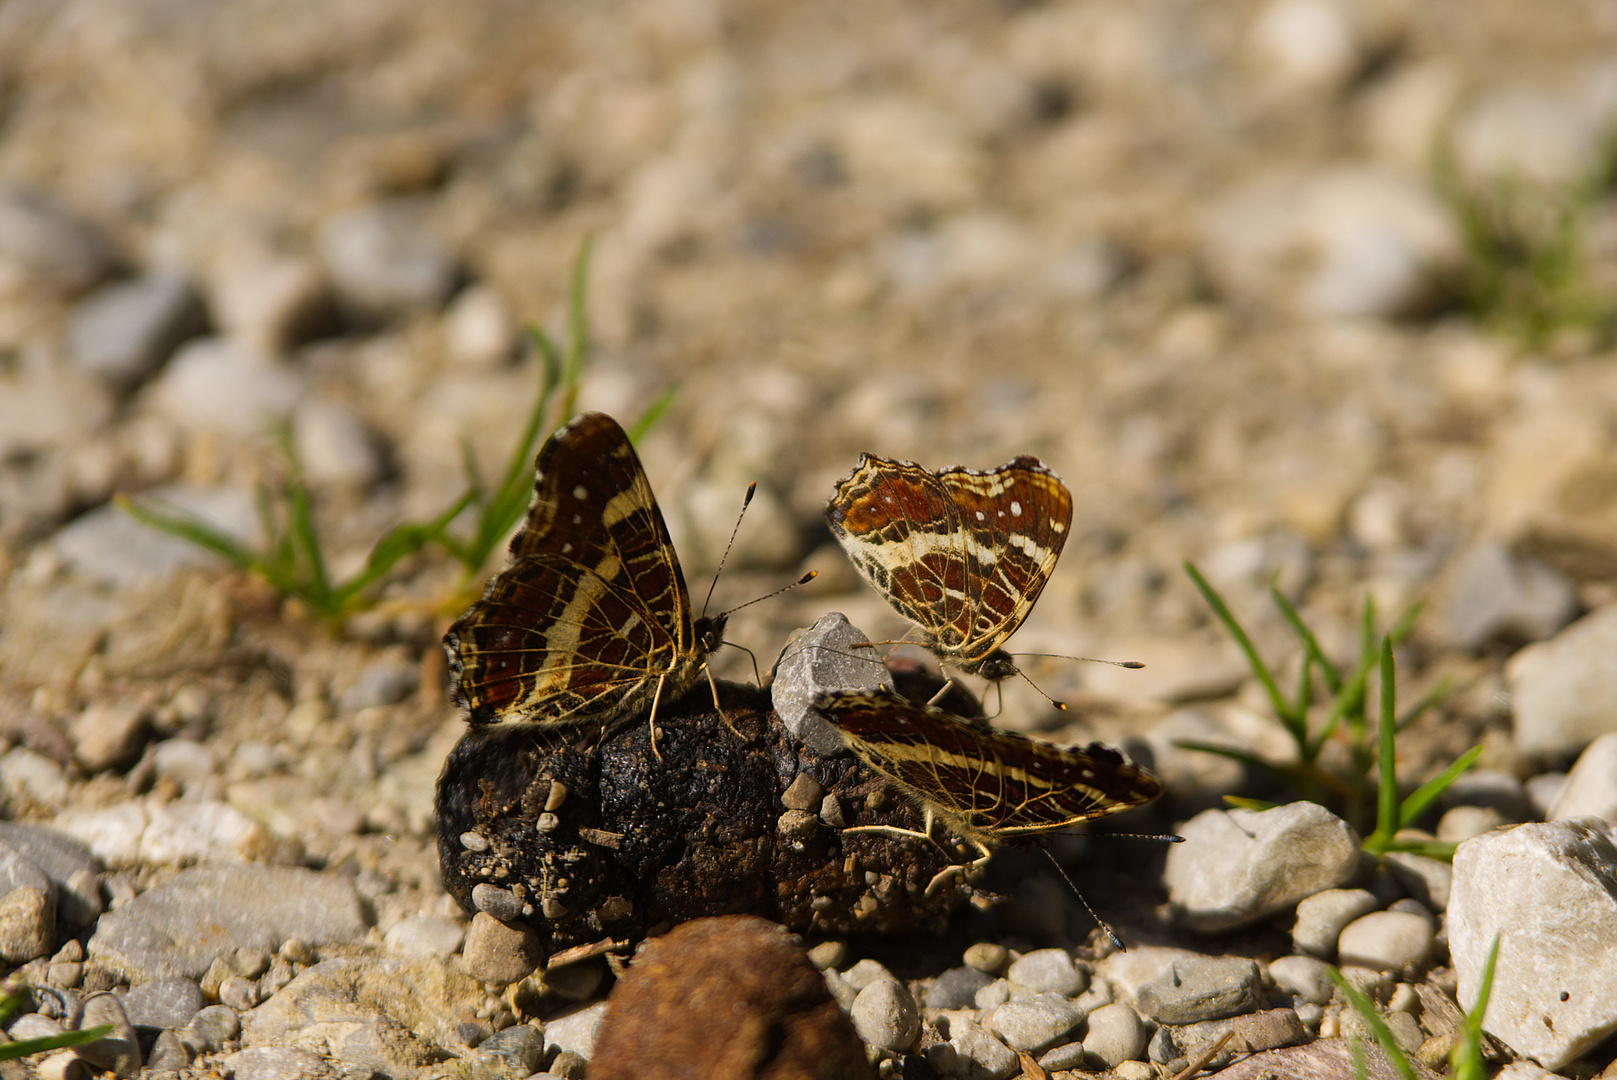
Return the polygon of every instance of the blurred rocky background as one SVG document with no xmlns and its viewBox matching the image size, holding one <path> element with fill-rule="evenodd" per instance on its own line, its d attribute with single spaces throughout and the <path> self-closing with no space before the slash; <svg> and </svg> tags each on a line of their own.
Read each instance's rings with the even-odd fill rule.
<svg viewBox="0 0 1617 1080">
<path fill-rule="evenodd" d="M 1210 806 L 1251 779 L 1234 763 L 1177 748 L 1188 737 L 1279 755 L 1287 745 L 1244 663 L 1180 568 L 1195 561 L 1272 656 L 1292 639 L 1266 593 L 1272 582 L 1298 605 L 1328 653 L 1351 660 L 1366 595 L 1386 621 L 1425 604 L 1399 662 L 1409 701 L 1447 677 L 1450 694 L 1400 742 L 1400 768 L 1419 779 L 1474 744 L 1485 750 L 1466 801 L 1491 823 L 1552 817 L 1564 772 L 1595 737 L 1617 729 L 1617 201 L 1613 187 L 1617 6 L 1570 0 L 1546 11 L 1509 0 L 1319 0 L 801 4 L 708 0 L 626 3 L 7 0 L 0 15 L 0 802 L 21 828 L 54 823 L 87 845 L 10 933 L 0 955 L 69 992 L 177 978 L 246 1013 L 333 943 L 384 939 L 394 966 L 455 954 L 466 920 L 437 882 L 431 783 L 462 725 L 446 702 L 439 637 L 465 584 L 459 566 L 434 547 L 403 563 L 340 632 L 194 545 L 137 524 L 112 497 L 158 498 L 257 545 L 256 490 L 284 473 L 287 434 L 304 467 L 333 576 L 351 574 L 387 528 L 442 513 L 465 488 L 464 453 L 496 472 L 518 437 L 541 376 L 527 324 L 563 334 L 573 260 L 593 236 L 588 302 L 593 349 L 578 404 L 630 420 L 674 387 L 672 407 L 639 445 L 696 595 L 704 594 L 749 480 L 760 483 L 715 604 L 741 603 L 813 567 L 818 582 L 737 615 L 729 632 L 768 668 L 790 631 L 835 608 L 873 636 L 905 629 L 847 565 L 820 519 L 825 499 L 861 451 L 980 468 L 1034 452 L 1063 476 L 1076 497 L 1075 529 L 1051 584 L 1012 650 L 1144 660 L 1144 672 L 1040 659 L 1022 664 L 1045 691 L 1086 707 L 1059 717 L 1026 685 L 1008 685 L 1001 723 L 1072 739 L 1141 737 L 1182 813 Z M 150 929 L 95 926 L 103 905 L 128 914 L 191 863 L 190 874 L 274 873 L 210 893 L 269 904 L 340 883 L 365 903 L 309 924 L 272 912 L 230 944 L 232 960 L 139 953 Z M 467 1045 L 511 1017 L 501 1000 L 444 982 L 445 1045 Z M 225 1021 L 184 1056 L 234 1044 Z M 750 680 L 745 654 L 724 650 L 721 672 Z"/>
</svg>

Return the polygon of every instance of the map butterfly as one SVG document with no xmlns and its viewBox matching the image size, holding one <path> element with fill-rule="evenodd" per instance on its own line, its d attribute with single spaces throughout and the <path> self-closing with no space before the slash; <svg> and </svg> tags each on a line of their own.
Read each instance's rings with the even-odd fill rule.
<svg viewBox="0 0 1617 1080">
<path fill-rule="evenodd" d="M 1096 742 L 1084 747 L 1064 747 L 994 728 L 933 706 L 913 703 L 892 691 L 882 689 L 821 693 L 814 706 L 838 730 L 849 750 L 870 768 L 885 777 L 922 808 L 927 822 L 924 836 L 930 839 L 933 821 L 938 818 L 982 852 L 970 868 L 986 862 L 994 847 L 1006 840 L 1054 831 L 1147 804 L 1161 794 L 1161 782 L 1145 769 L 1130 764 L 1116 751 Z M 857 830 L 912 835 L 909 831 L 886 826 L 860 826 Z"/>
<path fill-rule="evenodd" d="M 863 455 L 852 474 L 839 484 L 826 512 L 830 527 L 858 570 L 897 612 L 922 628 L 924 645 L 965 672 L 997 682 L 1018 672 L 1003 643 L 1022 624 L 1047 582 L 1071 527 L 1072 499 L 1061 479 L 1034 456 L 1021 456 L 997 468 L 980 471 L 955 466 L 935 473 L 913 463 Z"/>
<path fill-rule="evenodd" d="M 457 703 L 469 711 L 471 724 L 524 723 L 564 727 L 609 721 L 650 708 L 654 719 L 660 700 L 675 700 L 691 689 L 707 666 L 706 657 L 721 645 L 726 616 L 692 618 L 690 598 L 671 539 L 643 468 L 625 432 L 612 417 L 593 412 L 576 418 L 546 441 L 537 458 L 536 492 L 523 524 L 510 544 L 510 564 L 489 582 L 482 597 L 449 628 L 444 640 Z"/>
</svg>

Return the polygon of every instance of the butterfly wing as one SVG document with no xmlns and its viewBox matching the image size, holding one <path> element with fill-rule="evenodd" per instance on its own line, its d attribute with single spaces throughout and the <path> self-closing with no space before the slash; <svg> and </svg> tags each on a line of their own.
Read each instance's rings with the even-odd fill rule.
<svg viewBox="0 0 1617 1080">
<path fill-rule="evenodd" d="M 815 706 L 841 732 L 849 749 L 863 762 L 970 835 L 992 839 L 1055 830 L 1145 804 L 1161 794 L 1161 783 L 1150 773 L 1126 762 L 1119 753 L 1097 743 L 1084 748 L 1063 747 L 992 728 L 931 706 L 915 704 L 888 690 L 822 693 Z"/>
<path fill-rule="evenodd" d="M 969 604 L 970 576 L 966 544 L 956 504 L 935 475 L 913 463 L 864 455 L 851 475 L 840 483 L 827 509 L 827 522 L 857 569 L 899 614 L 920 626 L 940 651 L 953 656 L 970 636 L 972 622 Z"/>
<path fill-rule="evenodd" d="M 470 711 L 471 723 L 516 722 L 563 724 L 605 719 L 638 708 L 651 698 L 659 676 L 686 668 L 695 647 L 688 594 L 673 545 L 642 466 L 621 426 L 604 414 L 584 414 L 551 437 L 538 455 L 535 495 L 523 525 L 511 543 L 511 562 L 488 584 L 483 597 L 452 625 L 445 638 L 457 700 Z"/>
<path fill-rule="evenodd" d="M 963 536 L 962 546 L 971 571 L 966 575 L 969 624 L 957 648 L 961 658 L 969 663 L 978 662 L 999 647 L 1025 620 L 1049 579 L 1070 530 L 1072 515 L 1072 497 L 1058 475 L 1033 456 L 1021 456 L 1002 466 L 984 472 L 955 467 L 937 473 L 937 481 L 955 507 Z"/>
</svg>

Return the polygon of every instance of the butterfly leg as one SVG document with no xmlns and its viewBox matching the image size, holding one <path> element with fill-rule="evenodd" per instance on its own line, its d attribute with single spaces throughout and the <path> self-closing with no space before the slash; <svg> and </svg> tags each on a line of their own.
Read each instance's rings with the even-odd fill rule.
<svg viewBox="0 0 1617 1080">
<path fill-rule="evenodd" d="M 663 758 L 657 746 L 657 729 L 656 718 L 660 699 L 667 675 L 659 676 L 651 707 L 649 716 L 651 749 L 658 762 L 662 762 Z"/>
<path fill-rule="evenodd" d="M 714 706 L 719 715 L 725 724 L 737 738 L 745 742 L 746 738 L 729 719 L 720 701 L 715 679 L 710 666 L 704 663 L 703 669 L 706 674 L 711 688 Z"/>
<path fill-rule="evenodd" d="M 930 897 L 949 877 L 958 875 L 963 881 L 978 872 L 991 859 L 992 851 L 987 845 L 978 840 L 972 840 L 973 845 L 981 852 L 980 857 L 968 863 L 950 865 L 938 873 L 928 885 L 924 893 Z"/>
<path fill-rule="evenodd" d="M 956 684 L 956 680 L 952 676 L 947 679 L 943 685 L 926 703 L 929 706 L 937 706 L 940 702 Z"/>
</svg>

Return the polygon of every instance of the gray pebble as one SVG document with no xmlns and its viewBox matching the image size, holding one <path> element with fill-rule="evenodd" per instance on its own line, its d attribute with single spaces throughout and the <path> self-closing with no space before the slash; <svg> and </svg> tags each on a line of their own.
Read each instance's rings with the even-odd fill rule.
<svg viewBox="0 0 1617 1080">
<path fill-rule="evenodd" d="M 1549 758 L 1576 753 L 1613 727 L 1612 701 L 1617 701 L 1617 603 L 1608 603 L 1568 626 L 1553 637 L 1517 651 L 1504 666 L 1506 686 L 1513 700 L 1513 734 L 1516 748 L 1525 755 Z M 1478 803 L 1475 798 L 1456 796 L 1455 801 Z M 1455 786 L 1467 778 L 1462 774 Z"/>
<path fill-rule="evenodd" d="M 159 1032 L 147 1057 L 146 1068 L 152 1071 L 168 1071 L 177 1072 L 191 1064 L 192 1055 L 185 1044 L 173 1030 L 164 1030 Z"/>
<path fill-rule="evenodd" d="M 292 429 L 305 475 L 311 482 L 363 489 L 382 476 L 383 462 L 374 437 L 358 414 L 346 404 L 310 394 L 299 403 L 292 417 Z"/>
<path fill-rule="evenodd" d="M 1234 957 L 1208 958 L 1175 961 L 1169 972 L 1141 988 L 1138 995 L 1138 1007 L 1143 1014 L 1158 1023 L 1181 1024 L 1229 1016 L 1253 1010 L 1258 1000 L 1259 975 L 1256 963 L 1249 959 Z"/>
<path fill-rule="evenodd" d="M 319 248 L 341 301 L 367 315 L 386 316 L 417 308 L 438 306 L 450 295 L 457 273 L 453 259 L 439 240 L 426 230 L 417 209 L 406 202 L 358 208 L 327 220 L 319 230 Z"/>
<path fill-rule="evenodd" d="M 1383 860 L 1385 867 L 1406 893 L 1432 911 L 1445 911 L 1448 907 L 1453 875 L 1452 866 L 1450 862 L 1408 852 L 1395 851 L 1387 854 Z"/>
<path fill-rule="evenodd" d="M 1501 637 L 1519 641 L 1539 641 L 1552 635 L 1570 620 L 1578 608 L 1575 584 L 1559 572 L 1532 560 L 1519 560 L 1497 539 L 1482 539 L 1459 558 L 1454 574 L 1446 614 L 1449 638 L 1464 649 L 1475 650 Z"/>
<path fill-rule="evenodd" d="M 1330 967 L 1322 961 L 1306 956 L 1288 956 L 1276 959 L 1269 966 L 1270 975 L 1280 990 L 1313 1004 L 1324 1005 L 1330 1001 L 1334 992 L 1334 984 L 1328 974 Z"/>
<path fill-rule="evenodd" d="M 958 967 L 946 971 L 923 991 L 923 1002 L 927 1009 L 948 1010 L 974 1007 L 976 993 L 994 981 L 989 975 L 968 967 Z"/>
<path fill-rule="evenodd" d="M 1037 1062 L 1044 1069 L 1050 1072 L 1080 1069 L 1084 1063 L 1086 1055 L 1086 1042 L 1078 1041 L 1063 1044 L 1047 1051 L 1038 1057 Z"/>
<path fill-rule="evenodd" d="M 45 1016 L 41 1013 L 35 1012 L 18 1016 L 8 1025 L 7 1034 L 12 1041 L 20 1041 L 57 1035 L 66 1030 L 61 1020 Z"/>
<path fill-rule="evenodd" d="M 219 1002 L 239 1012 L 247 1012 L 259 1003 L 259 992 L 255 983 L 239 976 L 232 976 L 222 981 L 218 989 Z"/>
<path fill-rule="evenodd" d="M 326 1060 L 308 1051 L 286 1047 L 257 1047 L 232 1053 L 220 1062 L 221 1067 L 237 1080 L 324 1080 L 334 1076 L 334 1070 Z"/>
<path fill-rule="evenodd" d="M 547 1053 L 552 1047 L 564 1051 L 572 1051 L 587 1059 L 592 1057 L 597 1033 L 608 1004 L 603 1001 L 580 1007 L 553 1018 L 545 1024 L 544 1031 Z"/>
<path fill-rule="evenodd" d="M 1102 1007 L 1089 1015 L 1087 1032 L 1083 1044 L 1086 1051 L 1105 1063 L 1108 1068 L 1113 1068 L 1125 1061 L 1142 1059 L 1151 1031 L 1137 1012 L 1126 1004 L 1118 1003 Z"/>
<path fill-rule="evenodd" d="M 840 1007 L 845 1011 L 850 1010 L 860 991 L 850 985 L 844 977 L 835 970 L 828 968 L 822 972 L 828 990 L 837 1001 Z"/>
<path fill-rule="evenodd" d="M 182 569 L 224 565 L 217 556 L 188 542 L 146 526 L 114 506 L 102 506 L 79 517 L 52 538 L 51 547 L 78 576 L 118 588 L 160 584 Z M 196 517 L 242 543 L 257 544 L 258 526 L 251 493 L 230 487 L 204 489 L 167 485 L 145 491 L 138 500 L 146 505 L 173 510 Z"/>
<path fill-rule="evenodd" d="M 1617 731 L 1599 736 L 1580 754 L 1546 820 L 1567 820 L 1591 816 L 1617 823 Z"/>
<path fill-rule="evenodd" d="M 82 1001 L 76 1011 L 73 1027 L 78 1030 L 104 1025 L 111 1025 L 112 1031 L 101 1039 L 76 1047 L 78 1056 L 100 1068 L 111 1071 L 120 1077 L 133 1077 L 141 1068 L 141 1057 L 137 1035 L 117 997 L 107 993 L 97 993 L 89 996 Z"/>
<path fill-rule="evenodd" d="M 1160 1065 L 1165 1065 L 1182 1059 L 1186 1056 L 1175 1038 L 1176 1029 L 1170 1026 L 1159 1026 L 1149 1041 L 1147 1049 L 1147 1058 L 1150 1062 Z"/>
<path fill-rule="evenodd" d="M 879 961 L 867 958 L 859 961 L 841 973 L 845 980 L 857 990 L 862 990 L 877 981 L 897 982 L 896 978 Z"/>
<path fill-rule="evenodd" d="M 403 701 L 416 691 L 419 685 L 420 675 L 418 666 L 398 656 L 384 656 L 367 664 L 339 698 L 340 712 L 353 713 L 367 708 L 396 704 Z"/>
<path fill-rule="evenodd" d="M 347 943 L 364 935 L 369 925 L 367 909 L 348 879 L 299 868 L 244 864 L 197 867 L 177 872 L 100 919 L 89 945 L 90 957 L 136 981 L 167 976 L 200 978 L 218 955 L 247 945 L 273 949 L 292 934 L 323 943 Z M 194 932 L 198 925 L 209 925 L 210 933 L 204 940 Z"/>
<path fill-rule="evenodd" d="M 101 915 L 104 905 L 101 897 L 99 867 L 89 848 L 78 840 L 59 830 L 47 826 L 17 822 L 0 822 L 0 841 L 10 845 L 51 880 L 57 892 L 57 924 L 77 928 L 90 925 Z"/>
<path fill-rule="evenodd" d="M 1363 889 L 1329 889 L 1304 899 L 1298 904 L 1296 919 L 1292 933 L 1294 945 L 1300 953 L 1326 959 L 1334 958 L 1342 929 L 1355 919 L 1380 907 L 1373 893 Z"/>
<path fill-rule="evenodd" d="M 246 437 L 262 431 L 266 423 L 288 419 L 306 387 L 306 376 L 269 357 L 252 351 L 234 341 L 211 337 L 194 339 L 181 346 L 151 386 L 149 400 L 161 415 L 186 431 L 211 433 L 230 438 Z"/>
<path fill-rule="evenodd" d="M 87 288 L 106 273 L 111 264 L 111 252 L 99 236 L 44 196 L 33 192 L 9 189 L 0 191 L 0 271 L 7 277 L 15 276 L 65 296 Z"/>
<path fill-rule="evenodd" d="M 784 725 L 799 742 L 823 756 L 835 755 L 845 751 L 841 734 L 811 708 L 817 694 L 834 690 L 894 688 L 892 677 L 864 633 L 852 625 L 842 613 L 832 612 L 821 617 L 812 627 L 792 633 L 778 661 L 771 690 L 773 706 Z"/>
<path fill-rule="evenodd" d="M 981 1026 L 968 1020 L 960 1019 L 950 1023 L 950 1044 L 954 1048 L 959 1059 L 970 1063 L 973 1071 L 968 1075 L 986 1080 L 1007 1080 L 1019 1070 L 1020 1062 L 1015 1052 Z"/>
<path fill-rule="evenodd" d="M 985 1012 L 995 1008 L 1011 999 L 1012 988 L 1007 979 L 1001 978 L 991 982 L 977 990 L 973 998 L 973 1003 L 976 1008 Z"/>
<path fill-rule="evenodd" d="M 189 789 L 206 783 L 215 775 L 217 764 L 213 751 L 208 745 L 191 739 L 176 738 L 160 741 L 152 748 L 155 770 L 158 777 L 172 781 L 183 789 Z"/>
<path fill-rule="evenodd" d="M 906 1051 L 912 1047 L 920 1032 L 920 1020 L 914 998 L 905 987 L 893 981 L 878 978 L 861 990 L 849 1011 L 859 1035 L 868 1045 L 895 1052 Z"/>
<path fill-rule="evenodd" d="M 200 297 L 184 275 L 171 271 L 159 270 L 133 280 L 109 284 L 84 297 L 73 310 L 68 332 L 69 351 L 79 368 L 98 377 L 120 391 L 131 388 L 156 370 L 182 341 L 205 330 L 205 315 Z"/>
<path fill-rule="evenodd" d="M 185 1041 L 200 1052 L 215 1052 L 223 1048 L 226 1043 L 238 1037 L 241 1031 L 239 1014 L 227 1005 L 212 1005 L 202 1008 L 180 1032 Z"/>
<path fill-rule="evenodd" d="M 500 921 L 510 922 L 521 918 L 525 912 L 525 902 L 509 891 L 484 881 L 475 886 L 472 893 L 473 902 L 478 911 L 485 913 Z"/>
<path fill-rule="evenodd" d="M 1070 998 L 1081 992 L 1088 983 L 1087 972 L 1078 968 L 1065 950 L 1052 948 L 1032 951 L 1011 963 L 1005 975 L 1011 983 L 1030 989 L 1036 993 L 1054 992 Z"/>
<path fill-rule="evenodd" d="M 1438 840 L 1456 844 L 1491 831 L 1506 824 L 1504 817 L 1496 809 L 1463 805 L 1453 807 L 1444 813 L 1434 832 Z"/>
<path fill-rule="evenodd" d="M 928 1065 L 934 1073 L 940 1076 L 951 1076 L 959 1071 L 960 1055 L 953 1045 L 947 1042 L 940 1042 L 927 1047 L 924 1052 L 924 1057 Z"/>
<path fill-rule="evenodd" d="M 1178 829 L 1187 840 L 1170 848 L 1164 873 L 1171 904 L 1183 924 L 1200 932 L 1218 932 L 1256 921 L 1318 892 L 1344 883 L 1357 870 L 1360 852 L 1358 839 L 1349 825 L 1316 803 L 1296 802 L 1264 811 L 1210 810 L 1197 815 Z"/>
<path fill-rule="evenodd" d="M 255 979 L 264 974 L 270 967 L 273 959 L 268 950 L 257 946 L 242 946 L 233 951 L 229 959 L 230 967 L 236 974 L 249 979 Z"/>
<path fill-rule="evenodd" d="M 528 1024 L 518 1024 L 495 1033 L 483 1041 L 479 1047 L 484 1052 L 496 1054 L 510 1061 L 523 1071 L 516 1075 L 527 1075 L 537 1070 L 543 1059 L 546 1039 L 540 1029 Z"/>
<path fill-rule="evenodd" d="M 1548 820 L 1565 788 L 1565 784 L 1568 778 L 1567 774 L 1555 771 L 1537 774 L 1524 783 L 1524 790 L 1530 805 L 1532 820 Z"/>
<path fill-rule="evenodd" d="M 406 955 L 448 957 L 458 950 L 465 938 L 465 929 L 455 920 L 441 916 L 419 913 L 391 927 L 384 937 L 384 946 L 391 951 Z"/>
<path fill-rule="evenodd" d="M 122 1003 L 130 1023 L 139 1028 L 158 1029 L 180 1029 L 190 1022 L 208 1003 L 199 986 L 193 980 L 174 978 L 148 981 L 132 987 L 124 997 Z"/>
<path fill-rule="evenodd" d="M 1416 967 L 1423 963 L 1431 953 L 1436 938 L 1429 919 L 1407 912 L 1384 911 L 1371 913 L 1356 920 L 1343 930 L 1339 943 L 1339 954 L 1343 965 L 1353 965 L 1395 972 Z"/>
<path fill-rule="evenodd" d="M 1051 994 L 1021 1001 L 1010 1001 L 997 1007 L 985 1019 L 986 1025 L 1012 1049 L 1036 1052 L 1054 1045 L 1078 1026 L 1085 1019 L 1078 1009 L 1058 995 Z"/>
</svg>

